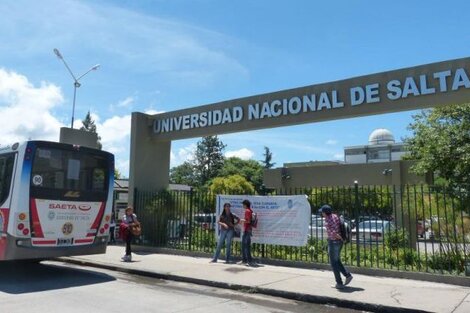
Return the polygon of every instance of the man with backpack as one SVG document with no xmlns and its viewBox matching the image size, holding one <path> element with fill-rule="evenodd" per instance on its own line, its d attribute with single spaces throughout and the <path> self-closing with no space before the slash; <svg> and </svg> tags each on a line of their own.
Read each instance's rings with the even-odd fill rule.
<svg viewBox="0 0 470 313">
<path fill-rule="evenodd" d="M 319 209 L 319 213 L 321 213 L 325 220 L 325 224 L 328 236 L 328 253 L 331 266 L 335 277 L 336 283 L 333 288 L 340 289 L 344 289 L 346 285 L 350 283 L 353 277 L 349 271 L 344 267 L 341 261 L 340 256 L 341 251 L 343 243 L 343 238 L 341 234 L 341 221 L 338 215 L 332 213 L 332 208 L 328 205 L 324 205 Z M 345 275 L 345 280 L 344 285 L 342 279 L 341 274 Z"/>
<path fill-rule="evenodd" d="M 240 220 L 243 224 L 242 242 L 241 246 L 242 250 L 242 264 L 249 266 L 253 265 L 253 262 L 251 252 L 251 247 L 252 227 L 253 229 L 252 221 L 254 212 L 251 208 L 251 202 L 248 200 L 244 200 L 242 203 L 244 210 L 244 218 Z"/>
</svg>

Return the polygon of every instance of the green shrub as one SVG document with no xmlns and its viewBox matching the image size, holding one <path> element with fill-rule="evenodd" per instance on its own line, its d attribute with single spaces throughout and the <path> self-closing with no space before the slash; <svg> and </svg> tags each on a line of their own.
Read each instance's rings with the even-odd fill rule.
<svg viewBox="0 0 470 313">
<path fill-rule="evenodd" d="M 441 271 L 445 271 L 461 273 L 464 271 L 465 257 L 461 254 L 436 254 L 434 255 L 428 256 L 427 263 L 428 267 L 434 270 Z"/>
<path fill-rule="evenodd" d="M 386 234 L 384 239 L 385 245 L 388 249 L 396 250 L 400 248 L 404 248 L 409 247 L 409 236 L 407 231 L 402 229 L 398 229 L 396 230 L 392 230 L 387 233 Z"/>
</svg>

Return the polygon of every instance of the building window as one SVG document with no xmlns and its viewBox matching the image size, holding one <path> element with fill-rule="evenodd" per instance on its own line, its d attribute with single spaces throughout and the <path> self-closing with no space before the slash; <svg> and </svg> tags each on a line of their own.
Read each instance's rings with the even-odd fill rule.
<svg viewBox="0 0 470 313">
<path fill-rule="evenodd" d="M 368 161 L 390 161 L 390 152 L 387 148 L 387 150 L 380 149 L 382 150 L 374 149 L 370 149 L 368 152 Z"/>
</svg>

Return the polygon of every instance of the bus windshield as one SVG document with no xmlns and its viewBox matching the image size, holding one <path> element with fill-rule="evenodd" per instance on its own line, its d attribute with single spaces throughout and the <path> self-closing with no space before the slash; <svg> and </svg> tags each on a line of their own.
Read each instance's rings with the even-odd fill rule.
<svg viewBox="0 0 470 313">
<path fill-rule="evenodd" d="M 32 164 L 31 189 L 35 194 L 49 192 L 67 195 L 64 191 L 76 191 L 68 195 L 77 198 L 82 193 L 91 194 L 102 193 L 106 197 L 108 188 L 109 164 L 106 156 L 97 154 L 83 153 L 77 150 L 71 150 L 59 149 L 51 147 L 38 147 L 35 152 Z"/>
</svg>

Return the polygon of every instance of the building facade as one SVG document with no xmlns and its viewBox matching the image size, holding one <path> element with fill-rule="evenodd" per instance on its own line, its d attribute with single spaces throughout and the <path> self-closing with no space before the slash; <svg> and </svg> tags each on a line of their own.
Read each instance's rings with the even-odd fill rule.
<svg viewBox="0 0 470 313">
<path fill-rule="evenodd" d="M 346 186 L 353 185 L 356 181 L 362 185 L 396 185 L 430 183 L 431 179 L 430 175 L 422 176 L 415 174 L 410 170 L 415 161 L 401 160 L 406 153 L 406 149 L 403 143 L 396 143 L 393 134 L 385 129 L 375 129 L 369 137 L 369 144 L 365 145 L 345 147 L 344 152 L 344 161 L 316 161 L 292 163 L 287 163 L 281 168 L 271 169 L 264 171 L 264 183 L 267 188 L 273 188 L 277 189 L 286 188 L 318 187 L 335 186 Z"/>
</svg>

